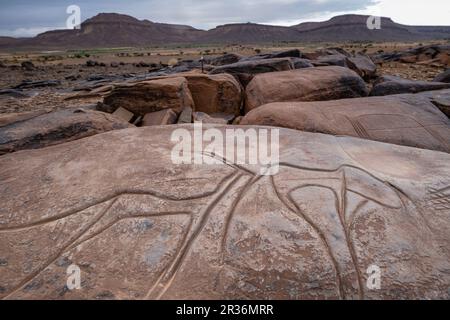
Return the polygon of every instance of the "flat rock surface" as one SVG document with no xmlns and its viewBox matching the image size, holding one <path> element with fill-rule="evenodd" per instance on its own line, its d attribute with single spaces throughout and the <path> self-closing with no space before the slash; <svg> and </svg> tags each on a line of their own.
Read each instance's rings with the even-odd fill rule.
<svg viewBox="0 0 450 320">
<path fill-rule="evenodd" d="M 372 97 L 312 102 L 295 102 L 273 103 L 264 105 L 249 112 L 241 122 L 241 125 L 267 125 L 294 129 L 304 131 L 325 133 L 335 135 L 344 135 L 390 143 L 446 152 L 450 153 L 450 120 L 431 101 L 445 101 L 450 105 L 450 97 L 436 94 L 430 97 L 410 94 L 381 97 Z"/>
<path fill-rule="evenodd" d="M 335 137 L 283 129 L 280 133 L 280 170 L 276 176 L 256 176 L 259 166 L 211 165 L 172 165 L 170 137 L 173 131 L 167 126 L 116 131 L 40 150 L 28 151 L 0 156 L 0 297 L 8 299 L 316 299 L 449 299 L 450 269 L 450 154 L 385 144 L 354 138 Z M 67 290 L 67 268 L 74 263 L 81 268 L 81 290 Z M 366 285 L 369 267 L 376 265 L 381 269 L 381 290 L 369 290 Z M 191 125 L 182 127 L 192 131 Z"/>
<path fill-rule="evenodd" d="M 420 81 L 405 79 L 399 77 L 391 76 L 383 76 L 375 84 L 370 93 L 371 96 L 383 96 L 396 94 L 409 93 L 416 93 L 425 91 L 446 89 L 450 88 L 450 83 L 435 82 L 427 81 Z"/>
<path fill-rule="evenodd" d="M 0 125 L 0 155 L 11 152 L 29 149 L 36 149 L 67 142 L 105 132 L 120 129 L 130 128 L 132 125 L 121 119 L 106 113 L 82 109 L 68 109 L 47 113 L 33 112 L 35 113 L 16 114 L 12 116 L 5 117 L 5 125 Z"/>
</svg>

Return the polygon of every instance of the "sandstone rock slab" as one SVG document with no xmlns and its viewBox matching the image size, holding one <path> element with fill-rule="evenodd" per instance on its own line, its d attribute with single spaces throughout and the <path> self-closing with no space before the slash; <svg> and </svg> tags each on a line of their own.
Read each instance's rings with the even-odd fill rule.
<svg viewBox="0 0 450 320">
<path fill-rule="evenodd" d="M 152 127 L 116 131 L 49 148 L 0 157 L 0 269 L 1 297 L 7 299 L 338 299 L 449 299 L 450 267 L 450 211 L 449 206 L 450 154 L 378 143 L 354 138 L 335 137 L 282 129 L 280 133 L 280 170 L 276 176 L 257 176 L 258 167 L 227 165 L 221 162 L 213 165 L 172 165 L 170 140 L 173 130 L 167 127 Z M 81 290 L 66 290 L 67 270 L 72 264 L 81 268 Z M 376 265 L 382 272 L 381 290 L 367 289 L 368 270 Z M 192 133 L 192 126 L 184 126 L 188 131 Z"/>
<path fill-rule="evenodd" d="M 193 107 L 193 100 L 189 90 L 187 80 L 182 77 L 169 77 L 161 79 L 151 80 L 125 85 L 119 85 L 114 88 L 110 94 L 105 97 L 104 103 L 115 109 L 122 107 L 134 113 L 134 114 L 143 116 L 148 113 L 159 111 L 165 109 L 171 109 L 179 114 L 185 107 Z"/>
<path fill-rule="evenodd" d="M 383 76 L 376 82 L 370 93 L 371 96 L 381 96 L 397 94 L 408 93 L 416 93 L 424 91 L 437 90 L 445 89 L 450 88 L 450 83 L 445 83 L 426 81 L 420 81 L 405 79 L 399 77 L 391 76 Z"/>
<path fill-rule="evenodd" d="M 13 121 L 9 121 L 6 125 L 0 127 L 0 155 L 27 149 L 37 149 L 68 142 L 108 131 L 134 127 L 127 122 L 109 114 L 90 110 L 81 109 L 73 110 L 67 109 L 43 114 L 41 115 L 27 115 L 23 118 L 17 117 Z"/>
<path fill-rule="evenodd" d="M 322 67 L 301 69 L 292 71 L 271 73 L 257 75 L 249 84 L 246 89 L 246 97 L 245 110 L 247 112 L 259 106 L 272 102 L 301 101 L 309 101 L 328 100 L 366 96 L 368 91 L 364 82 L 356 73 L 346 68 L 334 66 Z"/>
<path fill-rule="evenodd" d="M 207 113 L 222 113 L 239 115 L 243 101 L 243 95 L 240 83 L 230 74 L 217 74 L 213 75 L 199 74 L 188 74 L 184 75 L 188 82 L 188 86 L 192 96 L 195 106 L 195 111 Z"/>
<path fill-rule="evenodd" d="M 241 61 L 233 64 L 217 67 L 210 72 L 210 74 L 214 74 L 227 73 L 231 74 L 238 78 L 242 85 L 245 87 L 255 74 L 267 73 L 280 71 L 293 70 L 294 66 L 290 58 L 277 58 L 275 59 L 265 59 L 259 60 Z"/>
<path fill-rule="evenodd" d="M 395 144 L 440 151 L 450 153 L 450 120 L 431 103 L 428 98 L 417 95 L 395 95 L 397 96 L 357 98 L 331 101 L 309 102 L 299 102 L 293 103 L 289 102 L 268 104 L 255 109 L 248 113 L 241 122 L 241 125 L 266 125 L 289 128 L 304 131 L 325 133 L 335 135 L 343 135 Z"/>
<path fill-rule="evenodd" d="M 145 115 L 142 122 L 142 126 L 146 127 L 147 126 L 169 125 L 177 123 L 177 121 L 178 117 L 176 113 L 170 109 L 166 109 L 156 112 L 150 113 Z"/>
</svg>

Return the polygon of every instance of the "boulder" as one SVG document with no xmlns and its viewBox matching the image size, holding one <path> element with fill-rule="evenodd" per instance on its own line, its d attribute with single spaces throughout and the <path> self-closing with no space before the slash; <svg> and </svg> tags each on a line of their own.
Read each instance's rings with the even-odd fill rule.
<svg viewBox="0 0 450 320">
<path fill-rule="evenodd" d="M 159 111 L 165 109 L 171 109 L 178 114 L 186 107 L 193 107 L 194 103 L 188 87 L 188 83 L 186 79 L 182 77 L 170 77 L 168 78 L 146 81 L 125 85 L 119 85 L 114 88 L 110 94 L 105 97 L 104 103 L 115 109 L 122 107 L 134 113 L 134 114 L 143 116 L 148 113 Z"/>
<path fill-rule="evenodd" d="M 300 50 L 296 49 L 290 49 L 292 50 L 287 50 L 283 51 L 270 53 L 266 54 L 261 54 L 254 56 L 249 57 L 242 59 L 243 61 L 258 60 L 264 59 L 285 58 L 301 58 L 302 56 Z"/>
<path fill-rule="evenodd" d="M 373 62 L 369 56 L 362 54 L 356 54 L 356 55 L 348 58 L 348 64 L 349 68 L 358 73 L 363 79 L 368 80 L 376 76 L 377 68 L 377 67 L 374 62 Z"/>
<path fill-rule="evenodd" d="M 195 105 L 195 111 L 209 113 L 223 113 L 235 115 L 239 115 L 243 101 L 243 95 L 241 87 L 238 81 L 231 74 L 217 74 L 213 75 L 199 74 L 186 74 L 182 75 L 187 79 L 189 88 Z"/>
<path fill-rule="evenodd" d="M 424 92 L 420 93 L 420 96 L 426 97 L 432 103 L 437 107 L 449 118 L 450 118 L 450 90 L 436 90 L 438 91 L 434 91 Z"/>
<path fill-rule="evenodd" d="M 96 111 L 81 109 L 73 110 L 67 109 L 39 115 L 26 114 L 22 117 L 18 116 L 14 119 L 9 121 L 6 125 L 0 127 L 0 155 L 17 151 L 31 149 L 37 149 L 64 143 L 113 130 L 129 128 L 133 125 L 111 115 Z"/>
<path fill-rule="evenodd" d="M 188 107 L 186 107 L 181 113 L 178 119 L 178 124 L 191 124 L 193 121 L 193 112 L 192 108 Z"/>
<path fill-rule="evenodd" d="M 262 73 L 266 73 L 280 71 L 293 70 L 294 66 L 292 62 L 289 58 L 279 58 L 275 59 L 268 59 L 249 61 L 243 61 L 236 63 L 228 65 L 217 67 L 212 70 L 209 74 L 215 74 L 228 73 L 233 75 L 238 78 L 241 83 L 244 87 L 250 82 L 254 75 Z"/>
<path fill-rule="evenodd" d="M 436 76 L 436 78 L 432 81 L 437 82 L 446 83 L 450 83 L 450 69 L 447 69 L 446 71 Z"/>
<path fill-rule="evenodd" d="M 243 56 L 233 53 L 229 53 L 224 55 L 212 58 L 206 58 L 204 63 L 215 66 L 220 66 L 227 65 L 239 62 L 243 57 Z"/>
<path fill-rule="evenodd" d="M 31 71 L 35 70 L 35 65 L 30 61 L 25 61 L 21 63 L 21 67 L 25 70 L 27 71 Z"/>
<path fill-rule="evenodd" d="M 134 115 L 133 113 L 121 107 L 120 107 L 111 114 L 116 117 L 121 119 L 126 122 L 130 122 L 133 119 Z"/>
<path fill-rule="evenodd" d="M 370 57 L 364 54 L 349 55 L 345 55 L 340 53 L 336 53 L 331 55 L 321 56 L 315 61 L 313 63 L 317 66 L 331 65 L 345 67 L 349 68 L 357 73 L 365 80 L 369 80 L 376 75 L 377 67 L 373 62 Z"/>
<path fill-rule="evenodd" d="M 383 76 L 375 83 L 370 93 L 371 96 L 381 96 L 397 94 L 408 93 L 416 93 L 424 91 L 438 90 L 450 88 L 450 83 L 445 83 L 426 81 L 420 81 L 405 79 L 399 77 L 391 76 Z"/>
<path fill-rule="evenodd" d="M 280 164 L 278 175 L 258 176 L 262 166 L 232 165 L 222 160 L 210 165 L 174 164 L 171 156 L 175 143 L 171 142 L 174 129 L 166 126 L 130 129 L 107 133 L 42 150 L 28 151 L 0 157 L 0 298 L 16 300 L 134 299 L 191 300 L 363 299 L 368 300 L 417 300 L 450 299 L 448 288 L 450 281 L 450 221 L 449 216 L 450 154 L 391 145 L 353 138 L 315 134 L 283 129 L 279 130 Z M 81 270 L 81 290 L 67 290 L 68 275 L 77 265 Z M 376 290 L 366 286 L 375 270 L 381 271 L 381 287 Z M 246 153 L 251 148 L 246 144 L 233 150 Z M 263 134 L 268 128 L 253 127 L 256 133 Z M 180 126 L 193 136 L 192 125 Z M 224 135 L 228 127 L 215 126 Z"/>
<path fill-rule="evenodd" d="M 239 124 L 244 125 L 264 125 L 288 128 L 304 131 L 349 136 L 395 144 L 446 152 L 450 153 L 450 120 L 432 104 L 428 98 L 417 95 L 408 94 L 383 97 L 371 97 L 336 100 L 335 101 L 274 103 L 264 105 L 249 112 Z"/>
<path fill-rule="evenodd" d="M 334 66 L 326 67 L 309 68 L 283 72 L 270 73 L 258 75 L 250 82 L 246 89 L 246 112 L 264 104 L 272 102 L 309 101 L 329 100 L 367 96 L 368 92 L 364 81 L 354 72 L 346 68 Z"/>
<path fill-rule="evenodd" d="M 322 66 L 325 65 L 332 66 L 349 67 L 348 64 L 348 57 L 344 55 L 339 54 L 336 54 L 332 55 L 320 56 L 315 62 L 319 63 L 321 67 Z"/>
<path fill-rule="evenodd" d="M 297 58 L 291 58 L 292 61 L 294 65 L 294 69 L 298 69 L 309 68 L 314 67 L 314 66 L 311 61 L 307 59 Z"/>
<path fill-rule="evenodd" d="M 143 127 L 152 126 L 167 125 L 176 124 L 177 122 L 178 117 L 176 113 L 172 110 L 170 109 L 165 109 L 163 110 L 146 114 L 143 119 L 142 124 Z"/>
</svg>

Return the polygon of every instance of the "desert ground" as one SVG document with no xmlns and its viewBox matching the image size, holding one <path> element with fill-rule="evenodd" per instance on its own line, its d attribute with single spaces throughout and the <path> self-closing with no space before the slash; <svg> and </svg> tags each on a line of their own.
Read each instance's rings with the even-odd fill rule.
<svg viewBox="0 0 450 320">
<path fill-rule="evenodd" d="M 13 113 L 37 110 L 49 110 L 86 105 L 98 102 L 99 98 L 89 98 L 65 100 L 72 93 L 86 88 L 98 86 L 99 81 L 91 80 L 96 77 L 121 76 L 125 78 L 144 77 L 149 73 L 184 60 L 197 60 L 201 57 L 209 58 L 221 55 L 225 53 L 236 53 L 244 56 L 248 56 L 286 50 L 298 49 L 302 52 L 311 52 L 331 47 L 341 47 L 349 52 L 364 52 L 368 54 L 373 54 L 384 52 L 404 51 L 415 47 L 433 44 L 446 44 L 446 41 L 435 41 L 431 42 L 387 43 L 358 43 L 345 45 L 333 43 L 307 44 L 249 45 L 242 45 L 187 47 L 124 48 L 39 52 L 8 52 L 0 53 L 0 61 L 4 66 L 0 75 L 0 88 L 5 89 L 12 88 L 25 81 L 43 81 L 54 80 L 60 83 L 54 86 L 26 90 L 29 97 L 19 99 L 5 95 L 0 95 L 0 113 Z M 413 80 L 432 80 L 446 69 L 449 65 L 433 63 L 423 64 L 406 63 L 395 61 L 378 64 L 378 74 L 397 76 Z M 31 71 L 21 67 L 21 62 L 30 61 L 36 66 Z M 100 66 L 87 67 L 86 63 L 91 60 L 98 62 Z M 102 79 L 101 83 L 108 83 L 107 79 Z"/>
</svg>

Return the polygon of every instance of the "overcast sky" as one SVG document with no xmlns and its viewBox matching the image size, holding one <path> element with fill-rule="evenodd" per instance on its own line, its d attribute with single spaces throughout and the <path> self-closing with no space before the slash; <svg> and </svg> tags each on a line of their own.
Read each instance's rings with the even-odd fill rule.
<svg viewBox="0 0 450 320">
<path fill-rule="evenodd" d="M 148 19 L 152 21 L 159 22 L 186 24 L 203 29 L 209 29 L 219 25 L 228 23 L 249 22 L 283 25 L 292 25 L 306 21 L 320 21 L 325 20 L 335 15 L 346 13 L 355 13 L 386 16 L 393 18 L 396 22 L 414 25 L 450 25 L 450 0 L 164 0 L 17 0 L 0 0 L 0 36 L 32 36 L 51 29 L 64 28 L 67 19 L 66 8 L 73 3 L 81 8 L 82 21 L 101 12 L 112 12 L 128 14 L 140 19 Z"/>
</svg>

